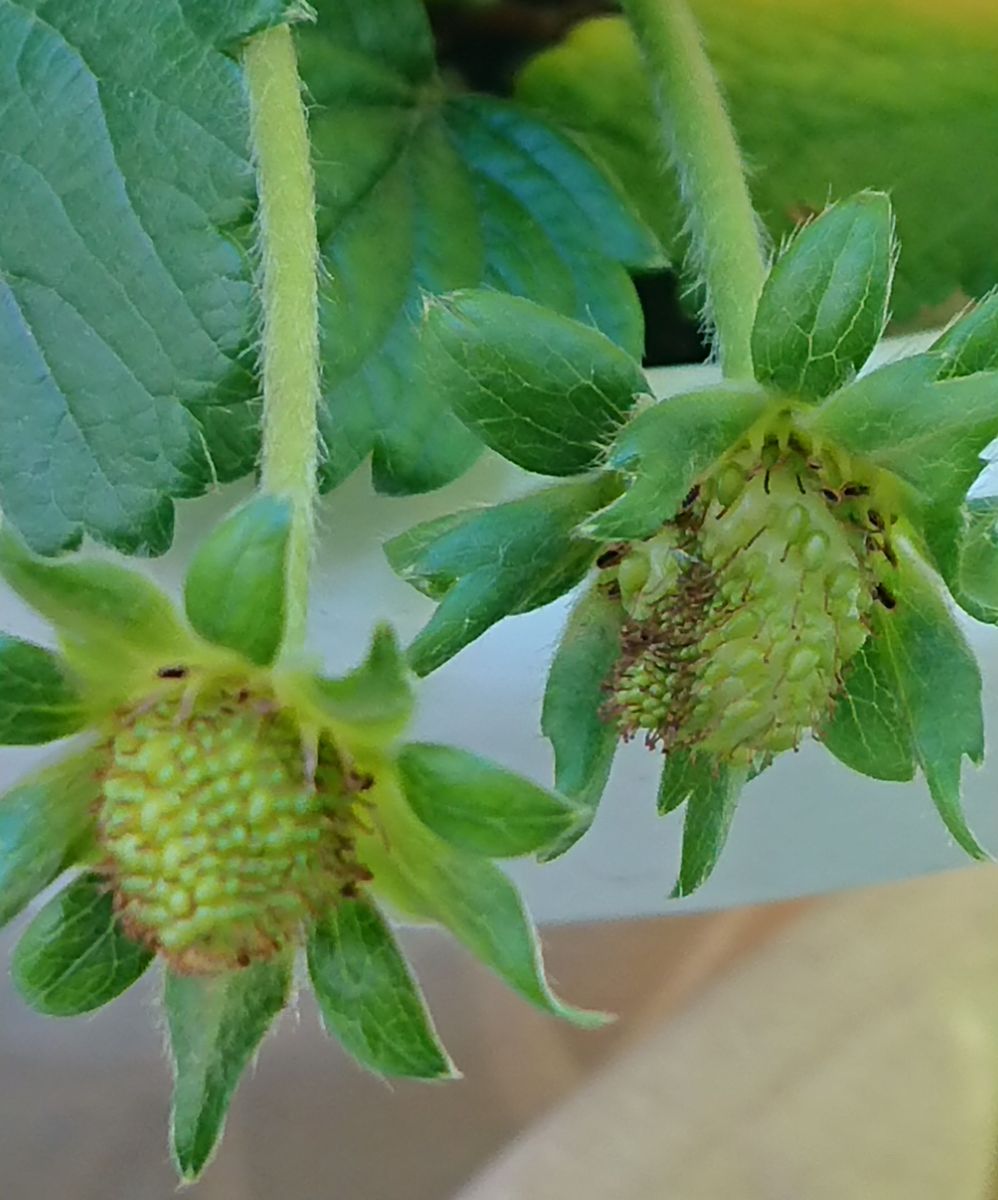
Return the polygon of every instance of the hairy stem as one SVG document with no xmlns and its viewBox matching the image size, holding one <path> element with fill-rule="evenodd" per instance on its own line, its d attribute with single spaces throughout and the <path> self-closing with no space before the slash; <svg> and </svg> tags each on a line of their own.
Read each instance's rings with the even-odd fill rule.
<svg viewBox="0 0 998 1200">
<path fill-rule="evenodd" d="M 622 0 L 652 79 L 667 146 L 678 171 L 691 234 L 695 264 L 705 284 L 707 296 L 705 314 L 714 327 L 716 347 L 724 375 L 734 379 L 753 378 L 750 337 L 755 308 L 766 270 L 758 223 L 752 208 L 740 152 L 711 66 L 702 45 L 698 28 L 685 0 Z"/>
<path fill-rule="evenodd" d="M 287 565 L 288 598 L 285 650 L 293 653 L 304 644 L 317 486 L 317 408 L 320 392 L 317 267 L 318 261 L 314 190 L 307 125 L 292 37 L 287 25 L 261 33 L 247 44 L 244 57 L 250 100 L 252 142 L 255 155 L 259 201 L 259 236 L 263 314 L 262 370 L 264 407 L 260 487 L 264 492 L 289 499 L 293 507 L 293 525 Z"/>
</svg>

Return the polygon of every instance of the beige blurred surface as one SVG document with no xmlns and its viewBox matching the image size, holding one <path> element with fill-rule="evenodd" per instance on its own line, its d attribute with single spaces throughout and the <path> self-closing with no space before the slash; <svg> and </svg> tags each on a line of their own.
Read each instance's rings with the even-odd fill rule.
<svg viewBox="0 0 998 1200">
<path fill-rule="evenodd" d="M 998 1130 L 998 871 L 987 868 L 824 900 L 700 992 L 682 1012 L 662 1021 L 512 1147 L 476 1183 L 460 1193 L 460 1200 L 849 1200 L 982 1200 L 997 1195 L 994 1173 Z"/>
<path fill-rule="evenodd" d="M 677 1200 L 991 1200 L 998 1131 L 998 870 L 974 869 L 911 883 L 815 901 L 710 915 L 551 930 L 546 939 L 552 971 L 562 992 L 577 1002 L 618 1009 L 622 1020 L 598 1034 L 570 1030 L 525 1008 L 440 936 L 415 930 L 405 935 L 450 1049 L 467 1076 L 452 1086 L 389 1085 L 365 1077 L 322 1037 L 308 999 L 265 1045 L 258 1068 L 239 1091 L 223 1151 L 193 1195 L 204 1200 Z M 0 1194 L 3 1200 L 165 1200 L 176 1193 L 164 1146 L 168 1086 L 151 982 L 90 1020 L 62 1023 L 33 1018 L 7 991 L 0 995 Z"/>
</svg>

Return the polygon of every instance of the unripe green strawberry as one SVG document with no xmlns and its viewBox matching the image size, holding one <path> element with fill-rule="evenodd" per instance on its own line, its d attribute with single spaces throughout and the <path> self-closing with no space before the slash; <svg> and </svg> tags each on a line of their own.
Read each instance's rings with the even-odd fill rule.
<svg viewBox="0 0 998 1200">
<path fill-rule="evenodd" d="M 841 685 L 843 668 L 867 639 L 866 618 L 880 578 L 890 564 L 889 521 L 871 506 L 868 486 L 847 479 L 841 469 L 771 440 L 759 452 L 746 450 L 734 456 L 700 486 L 680 515 L 653 540 L 633 547 L 617 569 L 622 602 L 632 619 L 623 626 L 621 658 L 613 679 L 609 711 L 626 739 L 643 730 L 649 744 L 703 750 L 723 761 L 746 766 L 797 745 L 805 732 L 820 723 Z"/>
<path fill-rule="evenodd" d="M 300 734 L 294 722 L 262 697 L 234 684 L 203 692 L 187 712 L 182 688 L 145 711 L 136 711 L 110 741 L 98 821 L 109 881 L 124 928 L 130 936 L 162 954 L 175 970 L 194 973 L 230 969 L 268 958 L 296 939 L 301 923 L 338 892 L 348 892 L 366 875 L 353 858 L 352 796 L 332 748 L 322 745 L 314 782 L 308 778 Z"/>
</svg>

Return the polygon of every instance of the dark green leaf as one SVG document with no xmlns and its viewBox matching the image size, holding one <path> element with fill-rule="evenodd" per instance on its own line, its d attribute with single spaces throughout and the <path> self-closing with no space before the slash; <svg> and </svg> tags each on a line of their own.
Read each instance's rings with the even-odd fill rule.
<svg viewBox="0 0 998 1200">
<path fill-rule="evenodd" d="M 0 799 L 0 927 L 10 921 L 40 892 L 74 862 L 75 854 L 92 819 L 92 811 L 99 797 L 100 755 L 89 751 L 57 763 L 20 783 Z"/>
<path fill-rule="evenodd" d="M 525 299 L 479 288 L 455 293 L 428 302 L 419 371 L 437 394 L 486 445 L 525 469 L 548 475 L 576 475 L 600 464 L 612 436 L 625 421 L 639 394 L 651 392 L 637 361 L 596 330 Z"/>
<path fill-rule="evenodd" d="M 982 622 L 998 625 L 998 512 L 993 509 L 975 509 L 968 506 L 961 511 L 961 520 L 955 576 L 952 571 L 952 560 L 947 560 L 951 568 L 947 575 L 946 582 L 952 594 L 963 609 Z"/>
<path fill-rule="evenodd" d="M 166 6 L 154 0 L 109 0 L 98 8 L 72 0 L 23 4 L 0 0 L 0 149 L 6 205 L 0 240 L 0 507 L 35 549 L 47 554 L 77 545 L 85 532 L 130 553 L 160 553 L 171 543 L 174 497 L 198 495 L 214 482 L 251 470 L 258 449 L 257 386 L 247 356 L 257 334 L 250 261 L 229 235 L 248 222 L 254 201 L 245 93 L 240 68 L 220 49 L 279 17 L 288 6 L 263 0 L 190 0 Z"/>
<path fill-rule="evenodd" d="M 402 795 L 385 782 L 378 796 L 378 811 L 383 830 L 360 839 L 357 853 L 374 874 L 376 892 L 412 918 L 442 924 L 479 959 L 525 999 L 542 1010 L 582 1026 L 598 1026 L 605 1020 L 604 1015 L 575 1009 L 562 1003 L 551 991 L 545 977 L 536 932 L 516 888 L 491 861 L 456 850 L 431 833 L 413 815 Z"/>
<path fill-rule="evenodd" d="M 552 745 L 555 757 L 555 782 L 559 791 L 577 803 L 586 817 L 571 833 L 548 849 L 543 856 L 547 861 L 570 848 L 592 821 L 607 782 L 618 739 L 616 727 L 600 715 L 606 695 L 605 687 L 620 651 L 619 636 L 624 614 L 620 602 L 598 583 L 586 591 L 572 611 L 551 665 L 544 696 L 541 729 Z"/>
<path fill-rule="evenodd" d="M 852 769 L 875 779 L 903 782 L 913 778 L 917 769 L 912 735 L 900 698 L 894 690 L 890 665 L 884 660 L 885 643 L 877 637 L 868 640 L 847 667 L 844 691 L 837 701 L 828 722 L 817 732 L 820 739 L 833 755 Z"/>
<path fill-rule="evenodd" d="M 641 265 L 660 260 L 658 246 L 617 189 L 575 144 L 540 120 L 504 101 L 464 94 L 448 97 L 435 72 L 426 13 L 416 0 L 363 0 L 323 0 L 316 29 L 301 37 L 303 72 L 317 106 L 312 119 L 323 257 L 329 269 L 323 299 L 323 348 L 327 394 L 321 423 L 326 444 L 325 483 L 333 487 L 371 453 L 378 490 L 393 493 L 431 490 L 463 472 L 478 453 L 481 444 L 457 419 L 416 367 L 419 349 L 418 324 L 425 294 L 484 285 L 521 295 L 593 325 L 635 355 L 641 351 L 642 323 L 636 296 L 623 264 Z"/>
<path fill-rule="evenodd" d="M 380 625 L 375 630 L 367 657 L 359 667 L 340 679 L 315 678 L 313 699 L 326 719 L 348 726 L 363 736 L 381 742 L 401 732 L 408 722 L 413 710 L 414 696 L 408 666 L 399 648 L 395 633 L 390 626 Z"/>
<path fill-rule="evenodd" d="M 940 375 L 945 378 L 965 376 L 978 372 L 998 369 L 998 290 L 994 290 L 947 328 L 930 349 L 946 361 Z"/>
<path fill-rule="evenodd" d="M 222 1133 L 231 1098 L 242 1073 L 273 1022 L 289 1000 L 292 970 L 288 961 L 278 960 L 211 977 L 179 976 L 167 971 L 164 998 L 175 1078 L 172 1115 L 172 1149 L 179 1171 L 185 1180 L 195 1180 L 208 1163 Z"/>
<path fill-rule="evenodd" d="M 109 563 L 91 560 L 50 562 L 28 555 L 8 530 L 0 534 L 0 574 L 11 588 L 54 626 L 74 667 L 91 668 L 89 674 L 105 673 L 111 663 L 117 672 L 125 670 L 129 663 L 141 667 L 155 661 L 181 661 L 191 647 L 191 637 L 179 621 L 171 603 L 153 583 L 137 573 Z"/>
<path fill-rule="evenodd" d="M 705 754 L 693 756 L 681 751 L 668 755 L 661 779 L 658 804 L 660 813 L 668 813 L 686 802 L 679 875 L 672 893 L 673 898 L 689 896 L 705 882 L 715 867 L 725 843 L 737 803 L 746 779 L 746 772 L 728 766 Z"/>
<path fill-rule="evenodd" d="M 808 423 L 819 439 L 826 439 L 890 472 L 907 485 L 899 499 L 927 545 L 937 568 L 959 597 L 960 548 L 965 526 L 964 499 L 983 466 L 979 455 L 998 433 L 998 371 L 936 381 L 941 360 L 930 354 L 902 360 L 874 372 L 836 395 L 811 415 Z"/>
<path fill-rule="evenodd" d="M 124 936 L 115 918 L 112 895 L 101 875 L 86 874 L 76 879 L 44 906 L 25 931 L 14 952 L 11 969 L 13 981 L 24 1000 L 34 1011 L 53 1016 L 74 1016 L 94 1010 L 114 1000 L 140 978 L 152 960 L 152 953 Z"/>
<path fill-rule="evenodd" d="M 440 601 L 437 610 L 409 648 L 409 661 L 417 675 L 427 675 L 507 615 L 526 612 L 550 602 L 572 588 L 584 576 L 599 550 L 598 543 L 576 536 L 576 526 L 588 514 L 607 502 L 620 489 L 611 477 L 598 477 L 551 487 L 523 499 L 420 526 L 385 546 L 390 564 L 401 577 Z"/>
<path fill-rule="evenodd" d="M 459 849 L 488 857 L 503 858 L 523 856 L 574 835 L 583 813 L 562 797 L 469 752 L 443 745 L 412 743 L 402 748 L 396 761 L 406 798 L 418 818 L 435 834 Z"/>
<path fill-rule="evenodd" d="M 0 745 L 26 745 L 47 743 L 76 733 L 87 724 L 87 715 L 79 692 L 68 676 L 66 666 L 56 654 L 39 646 L 0 634 Z"/>
<path fill-rule="evenodd" d="M 798 397 L 813 400 L 829 395 L 848 382 L 866 361 L 882 335 L 886 320 L 894 258 L 892 211 L 888 197 L 884 193 L 864 192 L 831 206 L 796 235 L 770 270 L 760 298 L 752 334 L 752 352 L 757 380 Z"/>
<path fill-rule="evenodd" d="M 998 203 L 998 155 L 980 151 L 995 144 L 993 113 L 998 105 L 998 7 L 976 0 L 955 0 L 944 6 L 933 0 L 835 0 L 768 0 L 765 5 L 733 3 L 729 0 L 692 0 L 748 163 L 754 203 L 775 244 L 780 244 L 808 214 L 821 210 L 830 199 L 874 186 L 891 194 L 903 248 L 892 299 L 893 314 L 906 322 L 960 293 L 980 294 L 998 279 L 998 241 L 988 235 Z M 600 17 L 573 26 L 567 39 L 529 62 L 517 83 L 514 94 L 569 130 L 617 175 L 675 260 L 681 258 L 683 215 L 674 173 L 663 159 L 648 75 L 626 22 L 621 17 Z"/>
<path fill-rule="evenodd" d="M 424 1079 L 455 1078 L 455 1070 L 438 1039 L 421 994 L 388 925 L 375 905 L 363 899 L 339 901 L 314 927 L 308 945 L 308 968 L 325 1027 L 362 1066 L 384 1076 Z"/>
<path fill-rule="evenodd" d="M 227 517 L 202 543 L 189 568 L 185 585 L 185 602 L 188 619 L 195 630 L 208 641 L 232 649 L 262 667 L 272 663 L 280 651 L 286 620 L 286 565 L 293 518 L 291 501 L 261 494 Z"/>
<path fill-rule="evenodd" d="M 984 753 L 980 674 L 974 655 L 955 623 L 935 580 L 906 546 L 895 596 L 895 608 L 875 607 L 872 636 L 874 640 L 867 658 L 879 697 L 889 693 L 891 699 L 881 711 L 881 721 L 901 721 L 897 741 L 902 747 L 910 741 L 912 752 L 925 777 L 939 813 L 956 842 L 975 858 L 988 858 L 966 823 L 961 806 L 961 765 L 964 754 L 978 764 Z"/>
<path fill-rule="evenodd" d="M 663 523 L 675 516 L 692 487 L 728 450 L 734 447 L 766 412 L 771 400 L 760 390 L 736 390 L 720 387 L 666 398 L 641 413 L 624 427 L 610 451 L 606 464 L 630 479 L 626 494 L 580 526 L 584 535 L 605 540 L 644 539 L 659 531 Z"/>
</svg>

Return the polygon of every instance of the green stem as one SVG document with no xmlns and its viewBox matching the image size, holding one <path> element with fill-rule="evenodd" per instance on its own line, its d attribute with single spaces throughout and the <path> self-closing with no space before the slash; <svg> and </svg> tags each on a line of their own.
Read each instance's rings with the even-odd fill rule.
<svg viewBox="0 0 998 1200">
<path fill-rule="evenodd" d="M 725 377 L 736 379 L 753 378 L 750 339 L 755 310 L 766 269 L 758 224 L 748 191 L 743 163 L 714 73 L 702 44 L 697 26 L 685 0 L 622 0 L 654 85 L 668 149 L 679 173 L 682 195 L 687 210 L 696 264 L 707 287 L 706 314 L 714 326 L 717 350 Z"/>
<path fill-rule="evenodd" d="M 304 645 L 312 553 L 318 455 L 317 409 L 320 393 L 318 322 L 318 258 L 314 189 L 307 124 L 291 31 L 283 26 L 262 33 L 247 44 L 244 60 L 250 100 L 251 130 L 257 174 L 263 315 L 262 369 L 264 406 L 260 487 L 263 492 L 289 499 L 293 507 L 293 524 L 287 566 L 288 599 L 285 650 L 293 653 Z"/>
</svg>

